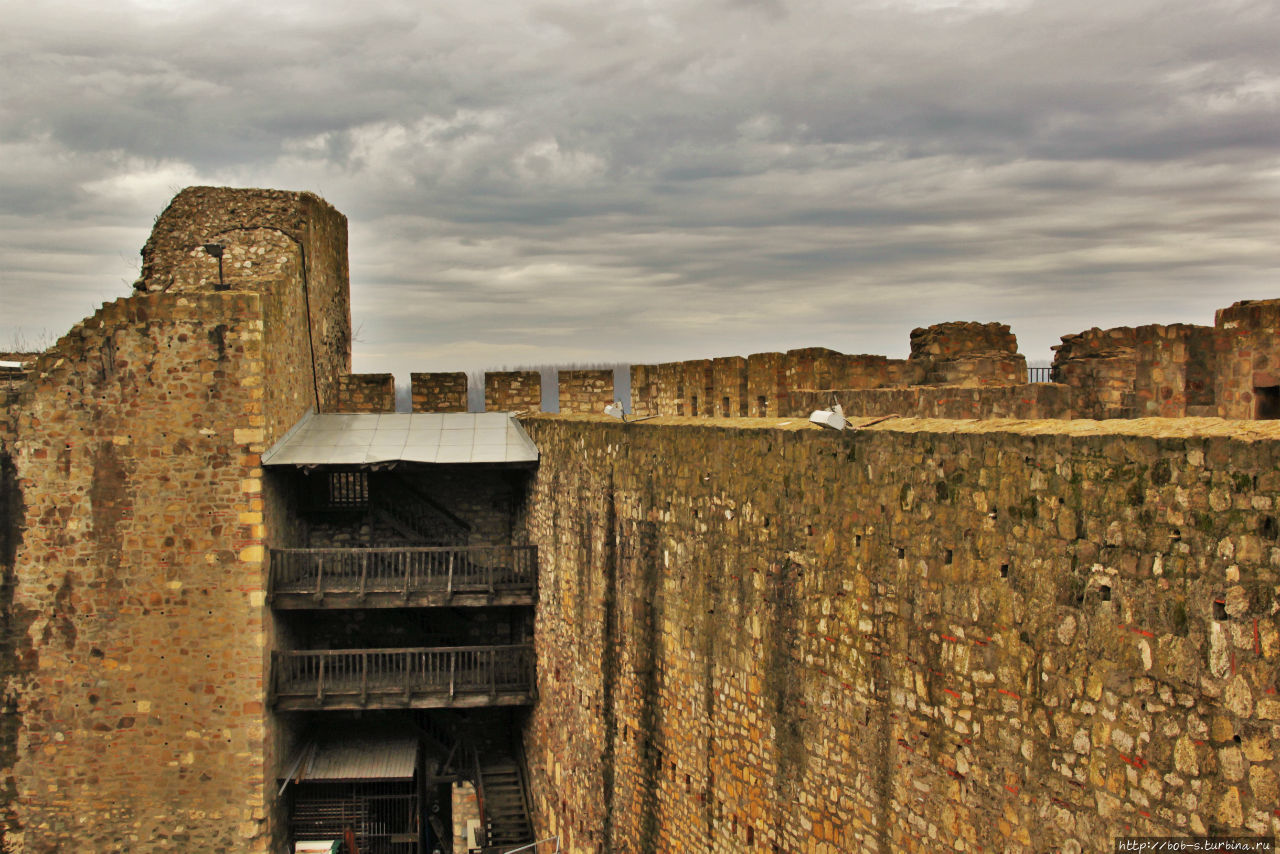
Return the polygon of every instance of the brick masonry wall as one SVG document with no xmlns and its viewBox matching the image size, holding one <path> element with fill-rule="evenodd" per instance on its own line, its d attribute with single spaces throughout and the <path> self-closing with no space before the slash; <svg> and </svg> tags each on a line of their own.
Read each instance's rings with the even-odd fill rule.
<svg viewBox="0 0 1280 854">
<path fill-rule="evenodd" d="M 865 388 L 876 388 L 906 385 L 906 361 L 874 355 L 854 355 L 845 357 L 845 364 L 842 372 L 837 374 L 831 387 L 856 389 Z"/>
<path fill-rule="evenodd" d="M 541 374 L 536 371 L 514 371 L 510 372 L 485 372 L 485 411 L 518 411 L 541 412 Z"/>
<path fill-rule="evenodd" d="M 388 372 L 375 374 L 349 374 L 339 377 L 338 383 L 337 402 L 333 411 L 349 413 L 392 413 L 396 411 L 394 376 Z"/>
<path fill-rule="evenodd" d="M 0 759 L 6 784 L 5 850 L 44 852 L 75 845 L 100 850 L 186 850 L 194 843 L 223 850 L 266 851 L 282 840 L 272 781 L 289 735 L 263 707 L 266 652 L 278 645 L 277 627 L 264 607 L 266 531 L 277 544 L 290 544 L 288 497 L 268 496 L 258 456 L 314 405 L 333 406 L 339 376 L 350 370 L 345 218 L 314 195 L 196 187 L 180 194 L 159 218 L 146 248 L 138 296 L 106 305 L 40 357 L 10 409 L 18 422 L 0 452 L 7 479 L 4 522 L 17 532 L 6 540 L 6 623 L 0 663 L 10 688 L 0 727 Z M 218 269 L 209 270 L 205 242 L 223 244 L 223 292 L 212 292 Z"/>
<path fill-rule="evenodd" d="M 454 783 L 451 789 L 451 808 L 453 827 L 453 852 L 468 852 L 468 826 L 473 823 L 479 827 L 480 821 L 478 797 L 474 785 L 468 782 Z"/>
<path fill-rule="evenodd" d="M 412 412 L 464 412 L 468 411 L 468 384 L 466 372 L 427 372 L 429 373 L 411 373 Z"/>
<path fill-rule="evenodd" d="M 351 333 L 346 217 L 312 193 L 194 186 L 179 193 L 161 213 L 142 252 L 142 275 L 134 287 L 142 292 L 208 292 L 219 282 L 219 261 L 204 249 L 205 244 L 223 245 L 222 281 L 233 290 L 248 289 L 263 294 L 268 352 L 265 385 L 269 395 L 294 393 L 296 383 L 291 374 L 306 371 L 307 390 L 319 411 L 332 411 L 339 377 L 350 372 Z M 292 399 L 268 400 L 268 409 L 293 410 Z"/>
<path fill-rule="evenodd" d="M 748 387 L 748 414 L 753 417 L 769 417 L 778 415 L 785 405 L 787 392 L 785 361 L 785 355 L 777 352 L 754 353 L 747 357 Z"/>
<path fill-rule="evenodd" d="M 630 367 L 630 381 L 631 395 L 630 410 L 632 414 L 638 417 L 658 414 L 656 396 L 657 366 L 637 364 Z"/>
<path fill-rule="evenodd" d="M 921 408 L 901 412 L 926 417 L 991 417 L 943 413 L 977 411 L 1042 418 L 1121 418 L 1211 416 L 1238 419 L 1259 417 L 1258 388 L 1280 389 L 1280 301 L 1244 301 L 1218 312 L 1215 328 L 1183 324 L 1094 329 L 1066 336 L 1055 346 L 1054 377 L 1070 393 L 1023 392 L 1004 387 L 1026 385 L 1026 359 L 1017 352 L 1017 340 L 1006 324 L 953 322 L 912 330 L 910 358 L 904 361 L 865 355 L 847 355 L 825 348 L 804 348 L 781 353 L 632 366 L 632 410 L 639 415 L 723 417 L 726 397 L 734 416 L 769 417 L 785 413 L 799 414 L 788 402 L 789 394 L 799 401 L 812 391 L 896 389 L 896 393 L 868 394 L 858 400 L 860 405 L 903 407 L 915 400 Z M 902 391 L 921 387 L 992 389 L 965 406 L 953 391 L 938 394 Z M 1263 405 L 1280 408 L 1280 401 Z"/>
<path fill-rule="evenodd" d="M 656 365 L 656 392 L 653 398 L 656 408 L 655 414 L 687 414 L 685 370 L 683 362 L 671 362 Z"/>
<path fill-rule="evenodd" d="M 963 356 L 984 353 L 1003 353 L 1012 355 L 1018 352 L 1016 339 L 1007 324 L 953 321 L 915 329 L 910 333 L 910 359 L 925 361 L 944 361 Z"/>
<path fill-rule="evenodd" d="M 21 398 L 21 384 L 10 387 L 0 385 L 0 447 L 5 447 L 13 441 Z"/>
<path fill-rule="evenodd" d="M 1214 354 L 1213 330 L 1189 325 L 1148 325 L 1134 328 L 1094 329 L 1063 337 L 1061 344 L 1055 346 L 1054 375 L 1056 380 L 1072 388 L 1080 416 L 1093 418 L 1182 417 L 1188 413 L 1188 371 L 1193 363 L 1201 373 L 1205 370 L 1205 354 Z M 1212 403 L 1211 384 L 1196 379 L 1193 373 L 1192 383 L 1200 385 L 1195 398 L 1198 404 Z"/>
<path fill-rule="evenodd" d="M 747 361 L 744 357 L 734 357 L 714 358 L 711 365 L 713 392 L 712 399 L 707 402 L 714 407 L 714 415 L 718 417 L 739 417 L 748 415 Z"/>
<path fill-rule="evenodd" d="M 848 418 L 894 415 L 909 417 L 957 419 L 1013 418 L 1018 419 L 1068 419 L 1074 417 L 1073 389 L 1062 384 L 1036 383 L 988 387 L 930 386 L 894 388 L 817 391 L 794 391 L 790 393 L 784 416 L 806 418 L 815 410 L 827 408 L 834 402 L 839 402 Z"/>
<path fill-rule="evenodd" d="M 1027 368 L 1025 358 L 1019 354 L 974 354 L 932 364 L 927 377 L 931 384 L 954 386 L 985 386 L 1024 383 L 1027 378 Z"/>
<path fill-rule="evenodd" d="M 115 301 L 70 332 L 38 362 L 22 406 L 13 456 L 23 508 L 21 541 L 16 549 L 10 635 L 16 739 L 9 768 L 16 791 L 6 830 L 6 850 L 49 852 L 75 846 L 103 850 L 186 850 L 193 839 L 222 850 L 267 851 L 265 783 L 263 527 L 259 455 L 264 443 L 262 299 L 256 293 L 156 294 Z"/>
<path fill-rule="evenodd" d="M 712 370 L 712 359 L 698 359 L 681 362 L 681 369 L 677 375 L 679 379 L 679 389 L 684 393 L 677 398 L 677 406 L 682 410 L 683 414 L 698 417 L 712 417 L 714 413 L 714 402 L 717 397 Z"/>
<path fill-rule="evenodd" d="M 614 401 L 614 384 L 612 368 L 602 370 L 563 370 L 558 372 L 558 385 L 559 407 L 561 413 L 600 413 L 606 405 Z"/>
<path fill-rule="evenodd" d="M 908 362 L 913 384 L 938 385 L 992 385 L 1025 382 L 1027 376 L 1025 358 L 1018 353 L 1016 339 L 1008 325 L 999 323 L 949 322 L 913 330 L 910 337 L 911 353 Z"/>
<path fill-rule="evenodd" d="M 787 410 L 787 396 L 793 390 L 856 389 L 911 386 L 922 384 L 976 386 L 1026 382 L 1026 360 L 1016 352 L 1016 340 L 1005 324 L 949 323 L 912 331 L 912 359 L 896 360 L 874 355 L 849 355 L 821 347 L 720 358 L 633 366 L 631 410 L 637 415 L 713 417 L 771 417 Z"/>
<path fill-rule="evenodd" d="M 832 387 L 833 374 L 843 367 L 844 354 L 824 347 L 813 347 L 790 350 L 785 355 L 787 389 L 802 388 L 820 389 Z"/>
<path fill-rule="evenodd" d="M 1215 421 L 999 422 L 891 421 L 853 434 L 743 420 L 616 423 L 579 416 L 525 421 L 543 456 L 530 503 L 529 527 L 543 564 L 537 625 L 540 700 L 526 731 L 539 836 L 558 833 L 566 851 L 1102 851 L 1123 834 L 1280 833 L 1277 803 L 1280 635 L 1273 610 L 1280 587 L 1280 426 Z"/>
<path fill-rule="evenodd" d="M 1215 332 L 1220 341 L 1216 388 L 1219 414 L 1227 418 L 1246 419 L 1256 417 L 1257 403 L 1254 390 L 1259 387 L 1274 387 L 1280 384 L 1280 300 L 1265 301 L 1241 301 L 1216 313 Z"/>
</svg>

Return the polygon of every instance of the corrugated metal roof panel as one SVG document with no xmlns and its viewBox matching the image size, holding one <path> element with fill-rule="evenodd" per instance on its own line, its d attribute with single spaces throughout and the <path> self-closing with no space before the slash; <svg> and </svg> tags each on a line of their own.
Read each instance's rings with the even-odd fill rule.
<svg viewBox="0 0 1280 854">
<path fill-rule="evenodd" d="M 329 782 L 371 780 L 407 780 L 413 778 L 416 765 L 418 746 L 416 739 L 403 737 L 386 738 L 358 737 L 343 740 L 317 743 L 312 758 L 301 771 L 301 782 Z"/>
<path fill-rule="evenodd" d="M 524 463 L 538 461 L 538 451 L 521 425 L 507 413 L 478 413 L 351 414 L 343 413 L 309 414 L 262 456 L 262 464 L 271 466 L 358 465 L 398 461 L 429 463 Z"/>
</svg>

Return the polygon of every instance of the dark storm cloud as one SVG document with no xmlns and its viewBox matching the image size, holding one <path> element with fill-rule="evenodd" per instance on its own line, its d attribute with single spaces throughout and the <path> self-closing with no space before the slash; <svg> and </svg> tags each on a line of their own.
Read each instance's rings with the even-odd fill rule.
<svg viewBox="0 0 1280 854">
<path fill-rule="evenodd" d="M 989 0 L 850 2 L 497 2 L 482 4 L 153 2 L 28 4 L 8 11 L 0 48 L 7 81 L 0 93 L 0 280 L 9 324 L 61 330 L 126 283 L 151 218 L 182 185 L 199 182 L 314 189 L 350 216 L 358 369 L 406 371 L 528 361 L 684 358 L 813 344 L 901 355 L 911 326 L 948 319 L 1008 320 L 1034 358 L 1059 336 L 1092 325 L 1181 320 L 1208 323 L 1212 309 L 1244 297 L 1276 296 L 1280 113 L 1280 12 L 1270 0 L 1142 0 L 1068 3 Z M 64 315 L 28 295 L 35 286 L 73 293 Z"/>
</svg>

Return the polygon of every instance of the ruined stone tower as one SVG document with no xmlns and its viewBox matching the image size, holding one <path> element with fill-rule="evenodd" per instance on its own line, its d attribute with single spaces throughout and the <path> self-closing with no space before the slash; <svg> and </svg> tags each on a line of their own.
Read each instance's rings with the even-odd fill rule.
<svg viewBox="0 0 1280 854">
<path fill-rule="evenodd" d="M 272 803 L 266 779 L 273 760 L 273 730 L 264 708 L 264 657 L 273 644 L 263 615 L 267 534 L 274 509 L 264 501 L 258 456 L 308 410 L 333 398 L 337 377 L 349 372 L 350 344 L 345 217 L 311 194 L 195 188 L 180 193 L 159 219 L 147 246 L 137 295 L 105 305 L 37 359 L 9 405 L 15 417 L 5 443 L 7 547 L 5 661 L 8 688 L 3 750 L 7 788 L 6 845 L 15 850 L 54 851 L 75 843 L 101 851 L 179 849 L 193 842 L 220 850 L 267 851 Z M 221 284 L 218 263 L 205 246 L 222 247 Z"/>
</svg>

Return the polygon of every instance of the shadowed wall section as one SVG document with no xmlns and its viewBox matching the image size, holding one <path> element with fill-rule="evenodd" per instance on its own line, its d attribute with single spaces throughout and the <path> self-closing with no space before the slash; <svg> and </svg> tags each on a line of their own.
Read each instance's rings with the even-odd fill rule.
<svg viewBox="0 0 1280 854">
<path fill-rule="evenodd" d="M 525 424 L 543 453 L 531 501 L 530 530 L 543 562 L 537 630 L 540 700 L 527 730 L 540 835 L 559 834 L 569 852 L 937 850 L 1098 851 L 1122 834 L 1275 833 L 1280 700 L 1275 694 L 1280 641 L 1274 613 L 1280 545 L 1280 428 L 1215 421 L 1089 423 L 897 421 L 842 434 L 757 421 L 606 423 L 593 417 L 528 418 Z"/>
</svg>

